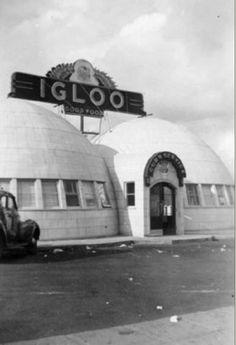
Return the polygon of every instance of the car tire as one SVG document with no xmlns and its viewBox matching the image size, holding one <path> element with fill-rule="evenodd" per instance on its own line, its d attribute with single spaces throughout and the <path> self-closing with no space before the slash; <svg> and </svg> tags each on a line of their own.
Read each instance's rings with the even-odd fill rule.
<svg viewBox="0 0 236 345">
<path fill-rule="evenodd" d="M 0 259 L 2 259 L 4 252 L 5 247 L 3 239 L 1 233 L 0 236 Z"/>
<path fill-rule="evenodd" d="M 27 249 L 27 253 L 31 255 L 36 255 L 37 253 L 37 240 L 35 243 L 30 245 Z"/>
</svg>

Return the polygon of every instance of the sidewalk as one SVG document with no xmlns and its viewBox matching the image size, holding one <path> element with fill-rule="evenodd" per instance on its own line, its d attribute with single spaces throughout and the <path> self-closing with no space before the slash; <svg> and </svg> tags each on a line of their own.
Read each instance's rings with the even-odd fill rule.
<svg viewBox="0 0 236 345">
<path fill-rule="evenodd" d="M 6 343 L 9 345 L 87 345 L 104 345 L 108 344 L 113 345 L 156 345 L 158 344 L 165 345 L 234 345 L 233 335 L 234 323 L 234 307 L 226 307 L 202 312 L 181 315 L 180 321 L 176 323 L 170 322 L 170 318 L 166 318 L 132 324 L 97 330 L 51 337 L 11 343 Z"/>
<path fill-rule="evenodd" d="M 119 236 L 98 238 L 59 240 L 47 241 L 49 240 L 42 240 L 38 242 L 38 247 L 45 248 L 55 247 L 76 246 L 90 246 L 94 247 L 103 246 L 115 246 L 124 244 L 128 245 L 132 244 L 137 245 L 170 245 L 180 243 L 184 241 L 187 242 L 198 242 L 212 240 L 218 240 L 226 238 L 233 238 L 233 232 L 232 235 L 218 235 L 214 236 L 210 235 L 183 235 L 167 236 L 143 237 L 123 236 Z"/>
</svg>

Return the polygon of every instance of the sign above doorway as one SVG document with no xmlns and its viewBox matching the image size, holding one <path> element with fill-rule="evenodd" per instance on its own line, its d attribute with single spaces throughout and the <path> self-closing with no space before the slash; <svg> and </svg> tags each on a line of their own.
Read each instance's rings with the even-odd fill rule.
<svg viewBox="0 0 236 345">
<path fill-rule="evenodd" d="M 155 169 L 159 164 L 159 167 L 164 160 L 164 162 L 168 161 L 171 162 L 174 167 L 176 171 L 179 182 L 179 186 L 183 186 L 183 178 L 186 177 L 186 171 L 182 162 L 175 154 L 167 151 L 156 153 L 148 160 L 144 173 L 144 181 L 146 186 L 150 186 L 150 179 L 153 175 Z M 168 167 L 167 170 L 168 172 Z"/>
</svg>

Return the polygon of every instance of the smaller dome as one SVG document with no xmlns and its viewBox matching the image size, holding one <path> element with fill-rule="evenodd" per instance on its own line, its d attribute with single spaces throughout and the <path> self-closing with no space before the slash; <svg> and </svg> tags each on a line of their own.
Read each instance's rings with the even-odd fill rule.
<svg viewBox="0 0 236 345">
<path fill-rule="evenodd" d="M 210 147 L 194 134 L 183 126 L 155 117 L 143 117 L 125 122 L 117 126 L 110 131 L 96 138 L 94 142 L 100 145 L 100 149 L 104 156 L 106 155 L 107 147 L 113 150 L 115 155 L 122 156 L 122 164 L 131 167 L 131 164 L 138 166 L 145 165 L 149 158 L 155 153 L 162 151 L 170 151 L 177 155 L 181 160 L 185 167 L 187 175 L 187 180 L 196 183 L 232 183 L 232 178 L 223 163 Z"/>
</svg>

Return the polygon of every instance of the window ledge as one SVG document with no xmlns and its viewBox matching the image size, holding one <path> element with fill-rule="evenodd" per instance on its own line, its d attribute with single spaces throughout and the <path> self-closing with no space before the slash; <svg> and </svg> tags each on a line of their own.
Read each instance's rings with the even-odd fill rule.
<svg viewBox="0 0 236 345">
<path fill-rule="evenodd" d="M 184 206 L 185 209 L 229 209 L 234 208 L 234 205 L 230 205 L 218 206 L 219 205 L 209 206 L 204 205 L 200 206 Z"/>
<path fill-rule="evenodd" d="M 44 212 L 50 212 L 57 211 L 55 212 L 62 211 L 101 211 L 107 209 L 112 209 L 112 206 L 106 206 L 108 207 L 92 208 L 75 207 L 57 208 L 18 208 L 19 211 L 23 211 Z"/>
</svg>

